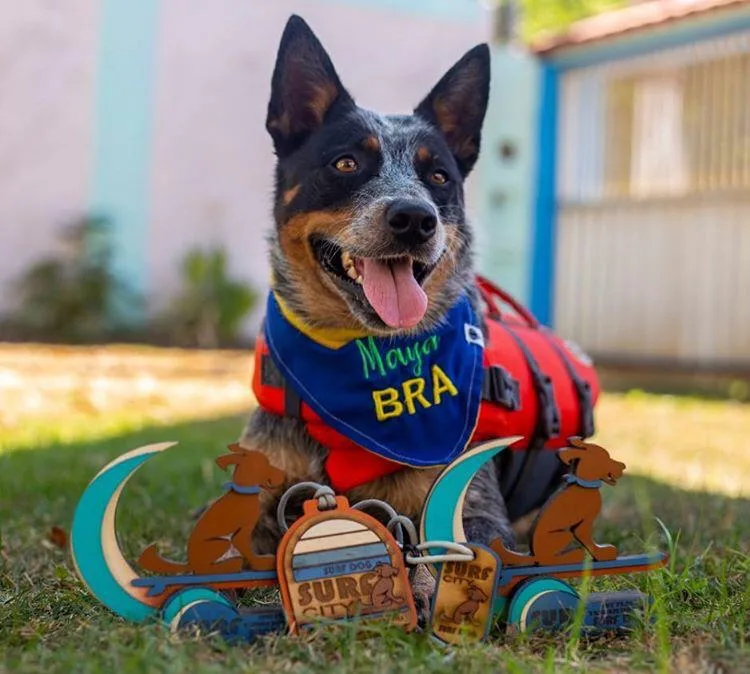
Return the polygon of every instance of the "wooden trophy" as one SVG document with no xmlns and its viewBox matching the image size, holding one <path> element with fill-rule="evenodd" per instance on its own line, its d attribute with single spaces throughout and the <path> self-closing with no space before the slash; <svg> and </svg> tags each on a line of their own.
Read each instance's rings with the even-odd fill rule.
<svg viewBox="0 0 750 674">
<path fill-rule="evenodd" d="M 236 443 L 228 446 L 231 452 L 217 458 L 216 463 L 223 471 L 234 465 L 233 480 L 224 485 L 226 491 L 206 509 L 196 523 L 188 539 L 186 562 L 177 562 L 166 559 L 159 553 L 155 544 L 149 545 L 140 556 L 138 565 L 159 575 L 132 581 L 135 586 L 148 587 L 151 596 L 193 585 L 200 585 L 220 589 L 230 587 L 234 589 L 276 585 L 275 555 L 259 555 L 254 552 L 252 542 L 253 533 L 260 515 L 260 490 L 282 487 L 285 477 L 283 471 L 271 465 L 265 454 L 248 450 Z"/>
</svg>

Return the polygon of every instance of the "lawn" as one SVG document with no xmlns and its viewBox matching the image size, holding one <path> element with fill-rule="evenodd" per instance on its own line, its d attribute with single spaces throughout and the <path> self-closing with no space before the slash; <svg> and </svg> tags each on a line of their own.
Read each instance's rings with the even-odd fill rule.
<svg viewBox="0 0 750 674">
<path fill-rule="evenodd" d="M 598 409 L 599 441 L 629 465 L 627 475 L 615 489 L 607 488 L 598 536 L 632 553 L 656 542 L 654 514 L 664 522 L 676 541 L 670 567 L 654 574 L 597 581 L 596 588 L 640 588 L 654 595 L 654 623 L 624 637 L 579 638 L 574 634 L 530 637 L 505 635 L 496 630 L 487 644 L 446 650 L 433 645 L 428 638 L 381 627 L 363 638 L 350 628 L 329 629 L 304 638 L 272 637 L 250 647 L 228 647 L 214 639 L 174 638 L 159 624 L 130 625 L 113 616 L 88 595 L 75 575 L 67 552 L 52 533 L 54 526 L 68 532 L 75 503 L 91 477 L 109 460 L 137 445 L 177 439 L 179 446 L 154 459 L 129 483 L 122 500 L 118 522 L 123 547 L 132 559 L 152 539 L 179 555 L 190 526 L 190 512 L 217 493 L 223 477 L 213 465 L 214 456 L 237 437 L 252 401 L 248 392 L 251 358 L 241 353 L 202 353 L 127 348 L 75 349 L 0 347 L 0 672 L 288 672 L 483 672 L 634 671 L 717 672 L 750 671 L 750 500 L 750 405 L 636 393 L 604 395 Z"/>
</svg>

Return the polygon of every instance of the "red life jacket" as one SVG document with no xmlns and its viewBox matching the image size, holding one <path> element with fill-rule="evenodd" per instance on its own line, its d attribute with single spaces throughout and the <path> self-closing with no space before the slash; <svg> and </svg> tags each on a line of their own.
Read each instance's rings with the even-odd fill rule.
<svg viewBox="0 0 750 674">
<path fill-rule="evenodd" d="M 524 437 L 510 449 L 537 452 L 542 449 L 556 449 L 565 445 L 570 436 L 588 437 L 593 434 L 593 406 L 600 392 L 595 370 L 586 356 L 539 324 L 529 311 L 486 279 L 478 276 L 477 285 L 483 300 L 487 331 L 484 353 L 484 382 L 480 412 L 471 442 L 517 435 Z M 254 370 L 252 386 L 259 404 L 263 409 L 275 415 L 297 417 L 303 421 L 310 436 L 329 451 L 325 466 L 331 484 L 338 492 L 344 492 L 388 474 L 401 470 L 404 466 L 367 450 L 325 424 L 318 415 L 303 402 L 285 381 L 273 362 L 261 329 L 256 341 Z M 525 478 L 520 473 L 514 480 L 517 486 Z M 508 305 L 513 312 L 501 312 L 501 305 Z M 519 473 L 529 472 L 525 462 Z"/>
</svg>

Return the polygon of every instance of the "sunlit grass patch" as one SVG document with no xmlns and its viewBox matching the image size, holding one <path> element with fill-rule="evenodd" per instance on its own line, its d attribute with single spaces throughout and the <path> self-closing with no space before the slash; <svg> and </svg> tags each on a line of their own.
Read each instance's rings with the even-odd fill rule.
<svg viewBox="0 0 750 674">
<path fill-rule="evenodd" d="M 614 455 L 628 465 L 628 472 L 651 476 L 683 488 L 712 491 L 729 495 L 750 495 L 750 405 L 736 402 L 631 392 L 627 394 L 605 394 L 598 405 L 596 418 L 598 433 L 595 439 L 611 450 Z"/>
</svg>

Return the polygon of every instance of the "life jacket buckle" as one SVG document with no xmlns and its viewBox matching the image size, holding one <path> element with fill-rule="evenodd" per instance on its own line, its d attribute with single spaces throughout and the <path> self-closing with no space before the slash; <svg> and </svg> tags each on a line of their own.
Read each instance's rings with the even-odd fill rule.
<svg viewBox="0 0 750 674">
<path fill-rule="evenodd" d="M 503 406 L 510 411 L 515 411 L 519 410 L 521 406 L 519 384 L 517 380 L 501 366 L 493 365 L 486 369 L 483 384 L 482 398 L 489 402 L 499 404 Z"/>
</svg>

